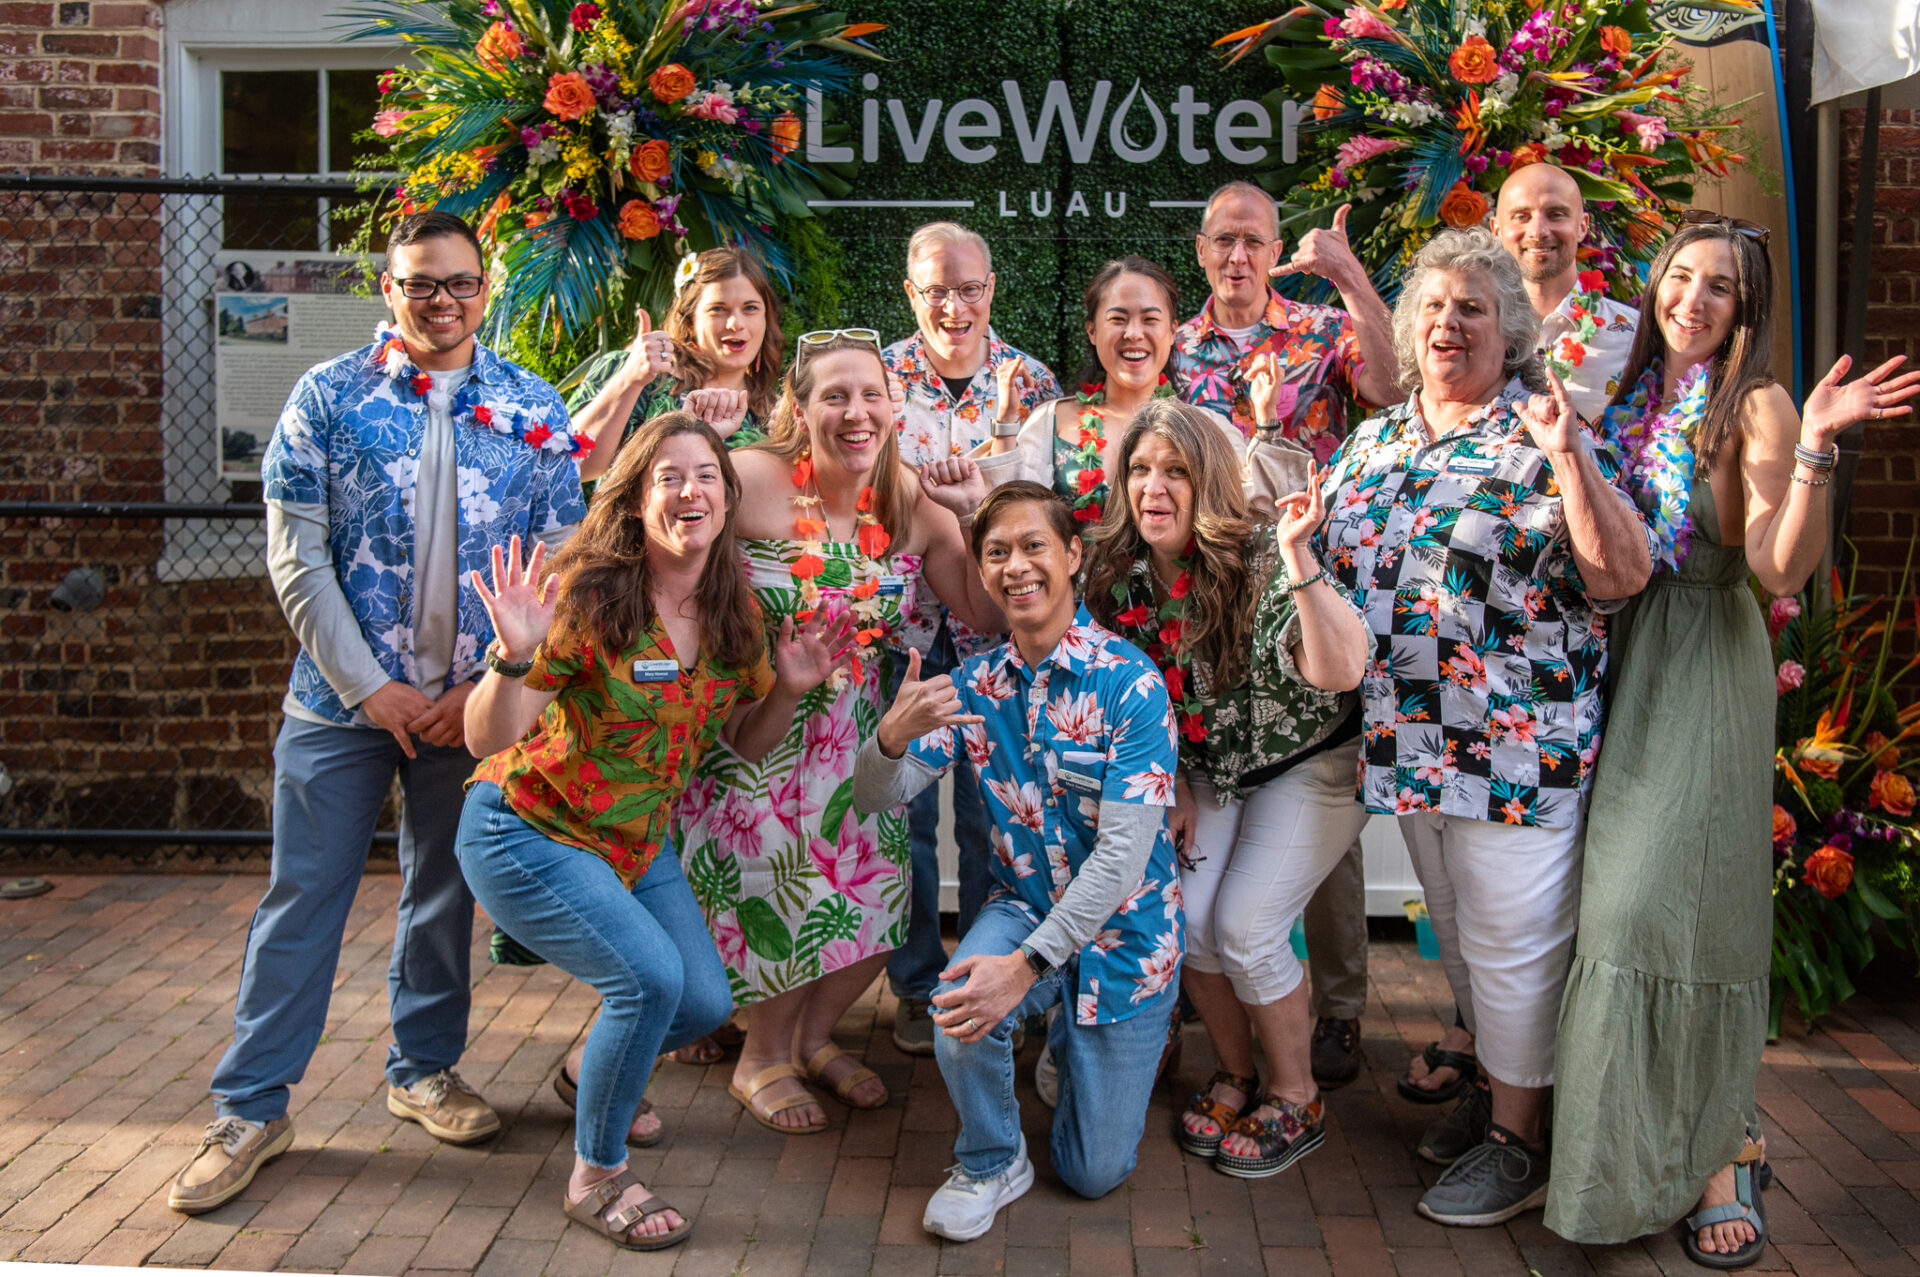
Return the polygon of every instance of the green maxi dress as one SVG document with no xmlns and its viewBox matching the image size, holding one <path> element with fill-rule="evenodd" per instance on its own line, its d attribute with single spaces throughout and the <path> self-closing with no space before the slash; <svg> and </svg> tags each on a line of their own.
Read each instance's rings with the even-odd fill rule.
<svg viewBox="0 0 1920 1277">
<path fill-rule="evenodd" d="M 1755 1081 L 1768 1025 L 1771 922 L 1771 781 L 1775 691 L 1770 646 L 1741 547 L 1722 544 L 1711 485 L 1701 473 L 1690 496 L 1691 549 L 1675 572 L 1661 572 L 1618 619 L 1610 640 L 1614 685 L 1589 813 L 1576 948 L 1558 1025 L 1552 1171 L 1544 1223 L 1558 1235 L 1581 1243 L 1618 1243 L 1664 1229 L 1693 1210 L 1709 1178 L 1737 1155 L 1755 1111 Z"/>
</svg>

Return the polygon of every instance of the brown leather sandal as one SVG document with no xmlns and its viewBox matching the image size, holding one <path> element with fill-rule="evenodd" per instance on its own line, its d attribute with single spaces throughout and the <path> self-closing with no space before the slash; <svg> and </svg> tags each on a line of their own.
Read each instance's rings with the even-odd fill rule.
<svg viewBox="0 0 1920 1277">
<path fill-rule="evenodd" d="M 582 1198 L 576 1201 L 563 1196 L 563 1210 L 568 1217 L 593 1229 L 623 1248 L 638 1251 L 660 1250 L 683 1243 L 692 1231 L 692 1221 L 683 1215 L 681 1225 L 659 1234 L 635 1233 L 650 1217 L 676 1209 L 654 1194 L 638 1204 L 615 1211 L 609 1210 L 627 1189 L 639 1184 L 629 1171 L 623 1170 L 615 1175 L 590 1187 Z"/>
<path fill-rule="evenodd" d="M 774 1064 L 748 1080 L 745 1089 L 729 1082 L 728 1091 L 756 1121 L 767 1128 L 783 1134 L 808 1134 L 823 1131 L 827 1124 L 824 1112 L 818 1122 L 803 1126 L 783 1126 L 771 1120 L 776 1114 L 808 1104 L 818 1105 L 818 1099 L 803 1088 L 799 1094 L 763 1105 L 757 1101 L 758 1095 L 774 1082 L 789 1077 L 799 1078 L 800 1074 L 791 1064 Z"/>
<path fill-rule="evenodd" d="M 1204 1158 L 1215 1158 L 1226 1133 L 1249 1107 L 1257 1103 L 1258 1082 L 1256 1077 L 1235 1075 L 1220 1069 L 1212 1075 L 1204 1086 L 1193 1095 L 1182 1113 L 1176 1116 L 1175 1131 L 1177 1141 L 1184 1150 Z M 1240 1091 L 1247 1099 L 1238 1107 L 1213 1099 L 1211 1095 L 1214 1088 L 1224 1083 Z M 1220 1129 L 1219 1133 L 1209 1135 L 1193 1132 L 1187 1128 L 1184 1119 L 1188 1113 L 1213 1121 Z"/>
<path fill-rule="evenodd" d="M 578 1082 L 568 1075 L 564 1058 L 553 1084 L 557 1095 L 569 1109 L 576 1109 Z M 629 1128 L 625 1141 L 628 1146 L 634 1148 L 647 1148 L 658 1144 L 665 1137 L 664 1123 L 649 1137 L 636 1137 Z M 635 1119 L 655 1112 L 651 1101 L 643 1096 L 635 1112 Z"/>
<path fill-rule="evenodd" d="M 854 1090 L 869 1080 L 880 1080 L 876 1072 L 862 1065 L 845 1073 L 837 1084 L 828 1082 L 823 1075 L 827 1066 L 839 1058 L 854 1058 L 847 1051 L 830 1042 L 817 1051 L 803 1064 L 796 1057 L 794 1063 L 805 1080 L 830 1089 L 837 1099 L 852 1108 L 869 1110 L 884 1107 L 891 1097 L 885 1094 L 877 1102 L 861 1104 L 850 1098 Z"/>
</svg>

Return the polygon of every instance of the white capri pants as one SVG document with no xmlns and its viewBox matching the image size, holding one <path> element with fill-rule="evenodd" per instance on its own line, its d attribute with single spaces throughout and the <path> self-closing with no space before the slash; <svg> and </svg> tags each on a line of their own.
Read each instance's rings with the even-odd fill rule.
<svg viewBox="0 0 1920 1277">
<path fill-rule="evenodd" d="M 1289 932 L 1321 883 L 1346 854 L 1369 816 L 1357 801 L 1355 780 L 1360 742 L 1356 740 L 1320 752 L 1248 794 L 1244 801 L 1217 806 L 1215 791 L 1203 777 L 1188 777 L 1198 807 L 1192 853 L 1198 865 L 1180 872 L 1187 919 L 1187 968 L 1226 975 L 1241 1002 L 1262 1007 L 1278 1001 L 1297 989 L 1305 974 L 1289 943 Z"/>
<path fill-rule="evenodd" d="M 1553 1085 L 1557 1021 L 1570 963 L 1578 913 L 1585 818 L 1566 830 L 1521 826 L 1431 812 L 1414 812 L 1397 818 L 1422 887 L 1445 971 L 1460 1014 L 1475 1037 L 1475 1054 L 1488 1074 L 1511 1087 L 1538 1088 Z"/>
</svg>

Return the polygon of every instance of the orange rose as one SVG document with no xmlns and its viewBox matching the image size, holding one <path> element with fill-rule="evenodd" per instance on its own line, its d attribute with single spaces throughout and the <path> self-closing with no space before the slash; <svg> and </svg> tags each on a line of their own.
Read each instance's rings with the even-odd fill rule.
<svg viewBox="0 0 1920 1277">
<path fill-rule="evenodd" d="M 1511 155 L 1509 171 L 1516 171 L 1528 165 L 1546 161 L 1546 150 L 1543 144 L 1535 143 L 1528 143 L 1514 149 Z"/>
<path fill-rule="evenodd" d="M 552 218 L 553 214 L 549 211 L 534 209 L 525 213 L 524 224 L 525 228 L 530 230 L 546 222 Z"/>
<path fill-rule="evenodd" d="M 1450 227 L 1465 228 L 1482 224 L 1488 212 L 1488 202 L 1484 196 L 1472 188 L 1464 179 L 1454 185 L 1442 201 L 1440 208 L 1441 217 Z"/>
<path fill-rule="evenodd" d="M 524 48 L 520 35 L 507 23 L 496 21 L 490 25 L 476 45 L 476 55 L 482 64 L 496 71 L 502 71 L 506 63 L 522 55 Z"/>
<path fill-rule="evenodd" d="M 641 240 L 653 238 L 660 233 L 660 225 L 656 212 L 650 204 L 643 200 L 635 199 L 625 203 L 619 210 L 618 228 L 622 236 L 628 239 Z"/>
<path fill-rule="evenodd" d="M 676 62 L 657 68 L 648 78 L 648 88 L 658 100 L 664 103 L 676 102 L 690 94 L 695 86 L 694 76 L 688 69 Z"/>
<path fill-rule="evenodd" d="M 579 72 L 570 72 L 551 75 L 542 105 L 557 118 L 571 121 L 583 118 L 595 109 L 595 100 L 592 89 Z"/>
<path fill-rule="evenodd" d="M 1870 787 L 1870 800 L 1892 815 L 1903 817 L 1912 816 L 1915 806 L 1915 794 L 1913 786 L 1909 780 L 1900 774 L 1889 769 L 1883 769 L 1876 772 Z"/>
<path fill-rule="evenodd" d="M 1881 768 L 1897 768 L 1901 756 L 1899 749 L 1882 733 L 1876 731 L 1868 733 L 1862 743 L 1863 758 Z"/>
<path fill-rule="evenodd" d="M 662 139 L 654 138 L 631 150 L 628 169 L 632 176 L 643 181 L 657 182 L 666 177 L 670 166 L 668 144 Z"/>
<path fill-rule="evenodd" d="M 1600 30 L 1600 42 L 1603 49 L 1617 60 L 1623 62 L 1629 57 L 1632 47 L 1631 34 L 1619 26 L 1603 26 Z"/>
<path fill-rule="evenodd" d="M 1497 79 L 1500 73 L 1495 48 L 1483 36 L 1471 36 L 1449 56 L 1449 68 L 1456 79 L 1465 84 L 1485 84 Z"/>
<path fill-rule="evenodd" d="M 1829 844 L 1822 847 L 1808 857 L 1803 867 L 1803 877 L 1808 884 L 1828 899 L 1836 899 L 1845 893 L 1851 883 L 1854 870 L 1854 859 L 1849 853 Z"/>
<path fill-rule="evenodd" d="M 1316 91 L 1313 101 L 1313 109 L 1316 120 L 1324 120 L 1337 114 L 1344 109 L 1345 104 L 1338 90 L 1328 83 L 1322 83 Z"/>
<path fill-rule="evenodd" d="M 1797 834 L 1797 825 L 1792 816 L 1776 803 L 1773 808 L 1773 844 L 1776 850 L 1781 850 L 1790 845 Z"/>
<path fill-rule="evenodd" d="M 801 138 L 801 122 L 797 116 L 788 110 L 773 119 L 769 130 L 775 163 L 782 162 L 785 156 L 796 148 Z"/>
<path fill-rule="evenodd" d="M 1833 780 L 1837 778 L 1842 756 L 1830 750 L 1813 747 L 1810 738 L 1800 741 L 1798 763 L 1800 769 L 1822 779 Z"/>
</svg>

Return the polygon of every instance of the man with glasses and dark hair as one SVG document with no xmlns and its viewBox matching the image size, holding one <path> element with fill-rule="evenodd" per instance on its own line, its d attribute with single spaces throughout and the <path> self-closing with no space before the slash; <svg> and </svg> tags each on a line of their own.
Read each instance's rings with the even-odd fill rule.
<svg viewBox="0 0 1920 1277">
<path fill-rule="evenodd" d="M 989 248 L 982 236 L 953 222 L 937 222 L 920 227 L 909 240 L 905 289 L 919 328 L 915 334 L 886 348 L 882 360 L 904 390 L 903 414 L 899 421 L 901 459 L 917 469 L 932 461 L 966 455 L 988 442 L 996 429 L 1015 433 L 1034 407 L 1061 395 L 1056 377 L 1038 361 L 1003 342 L 989 325 L 995 284 Z M 939 925 L 938 791 L 930 787 L 911 804 L 912 890 L 908 938 L 888 965 L 889 982 L 900 1001 L 893 1032 L 894 1045 L 910 1055 L 932 1055 L 935 1037 L 927 1006 L 945 959 Z M 959 923 L 963 933 L 984 901 L 989 886 L 986 814 L 976 785 L 957 782 L 954 788 L 954 838 L 959 851 Z M 915 613 L 903 620 L 902 638 L 923 657 L 929 677 L 947 673 L 966 657 L 998 640 L 975 635 L 949 616 L 923 583 Z M 1002 397 L 1018 404 L 1018 413 L 997 411 Z M 1000 416 L 1011 417 L 1011 428 L 994 425 Z"/>
<path fill-rule="evenodd" d="M 1615 390 L 1637 329 L 1639 310 L 1608 297 L 1605 271 L 1580 269 L 1579 249 L 1591 226 L 1578 185 L 1563 168 L 1539 161 L 1514 171 L 1501 186 L 1491 227 L 1518 264 L 1541 326 L 1536 352 L 1561 379 L 1578 414 L 1595 426 Z"/>
<path fill-rule="evenodd" d="M 275 753 L 272 876 L 249 929 L 237 995 L 234 1040 L 211 1079 L 218 1115 L 172 1186 L 168 1204 L 185 1213 L 207 1212 L 240 1194 L 263 1164 L 292 1145 L 289 1099 L 322 1036 L 345 928 L 382 806 L 397 772 L 403 794 L 398 851 L 402 880 L 388 988 L 394 1043 L 386 1052 L 387 1110 L 451 1144 L 475 1143 L 499 1130 L 499 1117 L 453 1070 L 466 1045 L 473 904 L 453 851 L 472 756 L 464 745 L 463 710 L 494 637 L 479 596 L 460 586 L 514 535 L 558 548 L 585 515 L 566 410 L 554 388 L 474 341 L 486 304 L 486 275 L 479 241 L 461 219 L 436 211 L 402 218 L 390 237 L 381 288 L 395 320 L 370 344 L 309 370 L 291 392 L 263 462 L 270 578 L 299 643 Z"/>
</svg>

